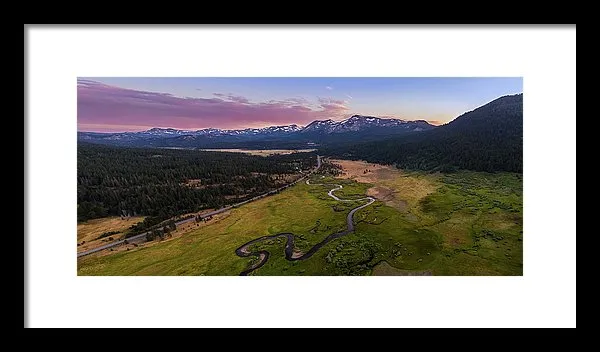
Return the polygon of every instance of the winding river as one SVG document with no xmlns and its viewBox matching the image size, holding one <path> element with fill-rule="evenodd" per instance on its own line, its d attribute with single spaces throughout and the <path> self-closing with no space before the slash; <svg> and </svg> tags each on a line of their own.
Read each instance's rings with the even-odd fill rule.
<svg viewBox="0 0 600 352">
<path fill-rule="evenodd" d="M 235 252 L 238 256 L 243 257 L 258 256 L 260 261 L 249 268 L 241 272 L 240 275 L 244 276 L 261 267 L 268 261 L 270 254 L 268 251 L 264 250 L 253 252 L 249 252 L 249 246 L 259 242 L 284 236 L 287 240 L 284 248 L 285 258 L 289 261 L 296 261 L 308 259 L 326 244 L 333 240 L 346 235 L 354 231 L 353 216 L 357 211 L 370 205 L 376 200 L 372 197 L 367 197 L 356 199 L 341 199 L 332 193 L 343 188 L 343 185 L 333 184 L 312 184 L 306 179 L 306 185 L 327 185 L 336 186 L 326 194 L 337 201 L 347 202 L 358 201 L 366 201 L 368 202 L 353 209 L 348 213 L 346 220 L 347 226 L 345 230 L 328 235 L 325 239 L 315 245 L 305 253 L 301 255 L 294 253 L 295 239 L 294 234 L 288 232 L 265 236 L 254 239 L 237 248 Z"/>
</svg>

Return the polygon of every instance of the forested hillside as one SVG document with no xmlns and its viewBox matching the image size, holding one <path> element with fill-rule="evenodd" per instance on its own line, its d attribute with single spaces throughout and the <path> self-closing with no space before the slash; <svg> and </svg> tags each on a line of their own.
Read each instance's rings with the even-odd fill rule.
<svg viewBox="0 0 600 352">
<path fill-rule="evenodd" d="M 451 122 L 435 129 L 404 137 L 376 142 L 342 145 L 320 150 L 322 154 L 353 159 L 361 159 L 376 163 L 394 164 L 401 168 L 441 171 L 451 171 L 462 169 L 493 172 L 498 171 L 522 172 L 523 120 L 523 93 L 499 98 L 474 110 L 461 115 Z"/>
<path fill-rule="evenodd" d="M 194 150 L 148 149 L 113 147 L 80 143 L 78 147 L 77 185 L 78 221 L 113 215 L 147 215 L 147 226 L 186 212 L 193 212 L 206 208 L 216 208 L 243 200 L 276 188 L 298 177 L 300 170 L 307 170 L 316 165 L 316 157 L 314 153 L 298 153 L 265 157 L 248 155 L 240 153 L 208 152 Z"/>
</svg>

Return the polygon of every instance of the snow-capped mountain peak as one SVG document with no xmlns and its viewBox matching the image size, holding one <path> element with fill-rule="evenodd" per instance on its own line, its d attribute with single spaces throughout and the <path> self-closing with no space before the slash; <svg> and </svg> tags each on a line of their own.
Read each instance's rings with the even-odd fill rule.
<svg viewBox="0 0 600 352">
<path fill-rule="evenodd" d="M 78 132 L 79 140 L 102 142 L 129 145 L 179 145 L 178 138 L 191 144 L 198 143 L 209 143 L 229 141 L 231 142 L 268 139 L 272 140 L 285 139 L 289 137 L 293 140 L 305 140 L 309 142 L 317 141 L 323 138 L 327 139 L 334 133 L 340 138 L 345 138 L 343 133 L 350 133 L 348 136 L 358 133 L 371 136 L 392 135 L 425 131 L 436 127 L 423 120 L 414 121 L 361 115 L 353 115 L 348 118 L 338 121 L 330 119 L 322 120 L 316 120 L 303 127 L 296 124 L 271 126 L 260 128 L 232 129 L 225 129 L 207 128 L 195 130 L 182 130 L 171 128 L 152 128 L 148 130 L 139 132 L 106 133 L 86 132 Z"/>
<path fill-rule="evenodd" d="M 381 118 L 372 116 L 358 115 L 354 115 L 340 121 L 326 120 L 318 120 L 313 122 L 304 128 L 301 132 L 314 132 L 337 133 L 362 131 L 363 130 L 377 128 L 387 128 L 391 127 L 398 128 L 405 130 L 411 130 L 418 131 L 427 129 L 430 125 L 423 121 L 407 121 L 399 119 L 387 118 Z"/>
</svg>

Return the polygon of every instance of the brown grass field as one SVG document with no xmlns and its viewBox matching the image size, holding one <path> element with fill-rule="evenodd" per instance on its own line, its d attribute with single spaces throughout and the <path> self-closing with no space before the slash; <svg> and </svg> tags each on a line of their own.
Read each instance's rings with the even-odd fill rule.
<svg viewBox="0 0 600 352">
<path fill-rule="evenodd" d="M 374 186 L 367 191 L 367 194 L 404 213 L 408 213 L 408 218 L 421 217 L 423 216 L 419 210 L 418 203 L 421 199 L 434 192 L 438 187 L 437 182 L 438 175 L 411 174 L 390 166 L 368 163 L 364 161 L 338 160 L 333 159 L 331 162 L 342 166 L 344 171 L 340 178 L 352 179 L 362 183 L 368 183 Z"/>
<path fill-rule="evenodd" d="M 94 248 L 106 243 L 102 240 L 106 240 L 109 238 L 96 239 L 97 237 L 106 232 L 115 231 L 120 231 L 121 233 L 111 235 L 115 240 L 121 238 L 129 228 L 131 226 L 144 220 L 144 217 L 131 217 L 122 220 L 119 216 L 111 217 L 90 220 L 77 224 L 77 243 L 81 243 L 85 241 L 84 245 L 78 246 L 78 251 L 82 251 Z"/>
</svg>

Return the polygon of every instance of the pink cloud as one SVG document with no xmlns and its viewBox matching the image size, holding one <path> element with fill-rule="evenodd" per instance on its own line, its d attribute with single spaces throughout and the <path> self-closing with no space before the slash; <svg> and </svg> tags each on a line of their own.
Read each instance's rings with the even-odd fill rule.
<svg viewBox="0 0 600 352">
<path fill-rule="evenodd" d="M 80 79 L 78 83 L 78 124 L 81 128 L 92 128 L 99 131 L 104 124 L 114 130 L 119 126 L 123 126 L 122 130 L 134 130 L 143 126 L 162 127 L 172 127 L 188 129 L 213 128 L 235 128 L 260 127 L 268 125 L 299 124 L 307 124 L 317 119 L 338 118 L 347 113 L 346 101 L 320 98 L 315 106 L 303 98 L 291 98 L 284 100 L 273 100 L 265 102 L 251 102 L 247 98 L 230 94 L 214 93 L 214 98 L 198 98 L 180 97 L 165 93 L 148 92 L 122 88 L 93 81 Z"/>
<path fill-rule="evenodd" d="M 248 104 L 250 103 L 248 99 L 244 97 L 231 94 L 213 93 L 213 95 L 228 101 L 231 101 L 240 103 L 244 104 Z"/>
</svg>

